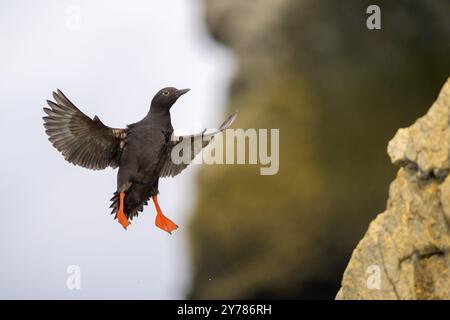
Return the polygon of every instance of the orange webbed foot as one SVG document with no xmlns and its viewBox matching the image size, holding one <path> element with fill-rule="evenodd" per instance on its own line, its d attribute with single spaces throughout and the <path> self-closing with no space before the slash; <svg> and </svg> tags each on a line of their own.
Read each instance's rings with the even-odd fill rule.
<svg viewBox="0 0 450 320">
<path fill-rule="evenodd" d="M 178 227 L 175 223 L 161 213 L 158 213 L 156 217 L 155 222 L 156 226 L 170 234 L 172 233 L 172 231 L 176 230 Z"/>
<path fill-rule="evenodd" d="M 127 218 L 124 212 L 123 211 L 119 211 L 117 214 L 117 217 L 119 222 L 125 230 L 130 224 L 130 223 Z"/>
<path fill-rule="evenodd" d="M 159 204 L 157 198 L 157 196 L 153 196 L 152 198 L 156 208 L 157 212 L 156 219 L 155 217 L 155 222 L 156 226 L 170 234 L 179 227 L 177 225 L 163 214 L 161 208 L 160 210 Z"/>
<path fill-rule="evenodd" d="M 117 218 L 119 222 L 123 227 L 126 230 L 130 223 L 128 220 L 124 211 L 124 203 L 125 193 L 123 192 L 122 191 L 119 195 L 120 204 L 119 205 L 119 209 L 117 214 Z"/>
</svg>

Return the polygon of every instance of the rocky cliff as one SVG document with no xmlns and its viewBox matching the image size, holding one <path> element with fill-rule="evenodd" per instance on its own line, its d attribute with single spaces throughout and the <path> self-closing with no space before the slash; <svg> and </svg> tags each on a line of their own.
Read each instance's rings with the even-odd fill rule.
<svg viewBox="0 0 450 320">
<path fill-rule="evenodd" d="M 396 173 L 385 152 L 386 144 L 399 127 L 408 125 L 425 112 L 450 72 L 450 23 L 446 12 L 450 12 L 450 2 L 446 0 L 420 1 L 403 0 L 378 2 L 382 12 L 382 30 L 371 31 L 366 28 L 366 8 L 373 2 L 362 0 L 337 1 L 327 0 L 206 0 L 205 5 L 205 19 L 213 37 L 234 51 L 239 69 L 230 86 L 229 112 L 239 110 L 240 114 L 233 128 L 280 128 L 280 169 L 276 176 L 261 176 L 256 165 L 203 166 L 198 178 L 198 200 L 190 227 L 194 275 L 189 298 L 334 298 L 339 289 L 342 274 L 354 248 L 365 232 L 370 221 L 385 208 L 387 187 Z"/>
<path fill-rule="evenodd" d="M 438 98 L 426 115 L 418 119 L 412 126 L 399 130 L 388 146 L 388 153 L 393 163 L 401 166 L 390 188 L 387 209 L 372 222 L 366 234 L 355 249 L 343 277 L 341 290 L 336 297 L 340 299 L 450 299 L 450 179 L 448 175 L 450 168 L 450 78 L 442 90 Z"/>
</svg>

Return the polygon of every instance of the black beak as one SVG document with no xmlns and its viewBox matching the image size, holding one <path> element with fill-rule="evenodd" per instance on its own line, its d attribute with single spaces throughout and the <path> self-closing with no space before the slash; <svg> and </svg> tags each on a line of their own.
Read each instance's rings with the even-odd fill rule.
<svg viewBox="0 0 450 320">
<path fill-rule="evenodd" d="M 191 90 L 189 89 L 180 89 L 182 90 L 177 90 L 176 92 L 176 96 L 179 97 L 182 95 L 183 95 L 189 91 Z"/>
</svg>

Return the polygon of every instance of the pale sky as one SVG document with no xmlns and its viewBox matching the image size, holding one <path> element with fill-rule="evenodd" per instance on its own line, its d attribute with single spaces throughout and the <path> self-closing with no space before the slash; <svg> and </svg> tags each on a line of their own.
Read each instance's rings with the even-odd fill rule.
<svg viewBox="0 0 450 320">
<path fill-rule="evenodd" d="M 42 124 L 43 109 L 53 90 L 60 89 L 88 116 L 98 115 L 106 125 L 121 127 L 141 119 L 147 113 L 151 98 L 161 87 L 170 86 L 193 89 L 172 107 L 172 122 L 178 132 L 200 131 L 203 127 L 215 127 L 224 119 L 227 87 L 234 68 L 231 53 L 210 40 L 203 23 L 201 0 L 140 1 L 21 1 L 0 3 L 0 124 L 3 134 L 0 144 L 2 152 L 0 163 L 2 221 L 0 225 L 0 298 L 119 299 L 171 299 L 184 298 L 189 285 L 191 269 L 187 228 L 196 195 L 194 176 L 198 167 L 191 167 L 175 178 L 161 180 L 159 201 L 164 213 L 181 227 L 171 236 L 154 226 L 155 210 L 153 204 L 148 205 L 126 232 L 110 214 L 109 201 L 116 187 L 116 170 L 92 171 L 69 164 L 49 143 Z M 68 290 L 66 268 L 77 264 L 81 269 L 81 290 Z M 74 10 L 80 10 L 79 30 L 73 19 Z"/>
</svg>

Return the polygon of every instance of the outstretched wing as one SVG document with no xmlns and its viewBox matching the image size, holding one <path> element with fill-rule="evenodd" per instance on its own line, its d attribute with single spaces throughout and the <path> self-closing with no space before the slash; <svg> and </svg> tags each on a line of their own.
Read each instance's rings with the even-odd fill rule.
<svg viewBox="0 0 450 320">
<path fill-rule="evenodd" d="M 50 108 L 45 107 L 44 110 L 47 116 L 43 117 L 45 129 L 50 141 L 57 150 L 60 151 L 66 160 L 72 163 L 89 169 L 98 170 L 103 169 L 110 166 L 114 168 L 118 166 L 120 155 L 124 146 L 127 133 L 125 129 L 115 129 L 104 125 L 97 116 L 92 119 L 87 116 L 83 113 L 59 90 L 53 93 L 53 97 L 56 102 L 46 100 Z"/>
<path fill-rule="evenodd" d="M 173 135 L 171 139 L 171 146 L 168 151 L 168 156 L 160 173 L 160 177 L 173 177 L 177 175 L 188 166 L 198 153 L 212 141 L 214 136 L 228 128 L 235 120 L 239 112 L 235 112 L 226 119 L 219 128 L 212 131 L 213 132 L 206 133 L 206 129 L 200 133 L 191 135 L 181 136 L 177 136 Z M 171 156 L 172 151 L 175 146 L 179 146 L 181 150 L 179 156 L 184 159 L 183 150 L 190 150 L 189 157 L 179 164 L 173 163 Z"/>
</svg>

